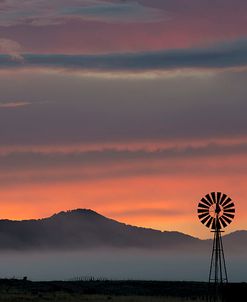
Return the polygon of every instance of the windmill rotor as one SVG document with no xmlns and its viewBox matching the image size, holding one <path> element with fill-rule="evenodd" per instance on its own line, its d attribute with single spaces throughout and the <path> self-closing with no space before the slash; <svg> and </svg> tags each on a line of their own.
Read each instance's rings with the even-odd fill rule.
<svg viewBox="0 0 247 302">
<path fill-rule="evenodd" d="M 235 206 L 231 199 L 227 195 L 220 192 L 212 192 L 202 198 L 198 204 L 198 211 L 197 209 L 199 219 L 203 225 L 213 230 L 219 229 L 218 230 L 222 229 L 226 227 L 231 223 L 234 218 L 235 214 Z"/>
</svg>

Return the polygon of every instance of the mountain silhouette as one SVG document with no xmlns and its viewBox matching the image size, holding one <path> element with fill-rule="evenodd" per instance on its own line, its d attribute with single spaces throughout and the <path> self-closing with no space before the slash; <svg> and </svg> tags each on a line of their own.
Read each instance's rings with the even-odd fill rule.
<svg viewBox="0 0 247 302">
<path fill-rule="evenodd" d="M 178 232 L 169 232 L 133 226 L 118 222 L 103 216 L 91 210 L 85 209 L 79 209 L 65 212 L 61 212 L 50 217 L 41 219 L 16 221 L 10 220 L 0 220 L 0 250 L 13 249 L 65 249 L 80 249 L 102 247 L 133 248 L 168 249 L 189 248 L 199 249 L 209 242 L 209 240 L 203 240 Z M 229 245 L 232 242 L 239 243 L 247 243 L 247 232 L 243 231 L 225 236 Z"/>
</svg>

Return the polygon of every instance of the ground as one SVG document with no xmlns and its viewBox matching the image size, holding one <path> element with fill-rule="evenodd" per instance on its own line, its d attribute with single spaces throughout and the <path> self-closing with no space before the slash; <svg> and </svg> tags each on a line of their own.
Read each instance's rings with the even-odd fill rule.
<svg viewBox="0 0 247 302">
<path fill-rule="evenodd" d="M 117 302 L 178 302 L 183 301 L 192 302 L 205 302 L 208 294 L 208 287 L 207 283 L 195 282 L 169 282 L 147 281 L 97 281 L 93 280 L 83 281 L 61 281 L 39 282 L 32 282 L 27 280 L 3 279 L 0 282 L 0 302 L 19 302 L 23 301 L 44 302 L 50 301 L 69 302 L 77 302 L 81 301 L 96 302 L 106 301 Z M 226 289 L 228 299 L 224 300 L 232 302 L 237 300 L 235 293 L 238 292 L 242 295 L 246 295 L 247 285 L 244 283 L 240 284 L 230 284 Z M 234 292 L 234 296 L 230 295 Z"/>
</svg>

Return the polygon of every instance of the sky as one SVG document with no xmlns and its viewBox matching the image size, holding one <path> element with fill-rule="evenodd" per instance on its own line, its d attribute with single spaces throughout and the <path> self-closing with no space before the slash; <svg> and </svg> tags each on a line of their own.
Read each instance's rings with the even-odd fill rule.
<svg viewBox="0 0 247 302">
<path fill-rule="evenodd" d="M 246 93 L 247 71 L 247 2 L 242 0 L 55 0 L 0 0 L 0 211 L 2 219 L 25 219 L 47 217 L 59 211 L 80 208 L 90 208 L 108 217 L 130 224 L 164 230 L 176 230 L 204 239 L 212 235 L 199 221 L 197 215 L 197 206 L 200 199 L 209 192 L 222 191 L 232 198 L 236 206 L 236 218 L 225 231 L 229 232 L 247 228 L 246 182 L 247 162 L 247 110 Z"/>
</svg>

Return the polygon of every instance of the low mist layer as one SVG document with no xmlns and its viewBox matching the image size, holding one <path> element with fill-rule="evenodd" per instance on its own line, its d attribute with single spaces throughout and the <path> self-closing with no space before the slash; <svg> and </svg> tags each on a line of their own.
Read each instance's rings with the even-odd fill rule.
<svg viewBox="0 0 247 302">
<path fill-rule="evenodd" d="M 13 252 L 0 254 L 1 278 L 10 278 L 14 277 L 19 278 L 26 276 L 31 280 L 73 280 L 77 278 L 81 278 L 87 280 L 91 278 L 99 279 L 124 280 L 134 279 L 141 280 L 156 280 L 207 281 L 211 251 L 209 250 L 202 254 L 184 252 L 180 250 L 176 253 L 165 252 L 145 251 L 138 249 L 95 249 L 93 250 L 72 252 L 51 252 L 47 251 L 42 253 L 34 252 Z M 229 276 L 229 281 L 233 282 L 238 281 L 247 281 L 245 266 L 247 256 L 243 254 L 238 254 L 226 253 L 226 258 Z"/>
</svg>

